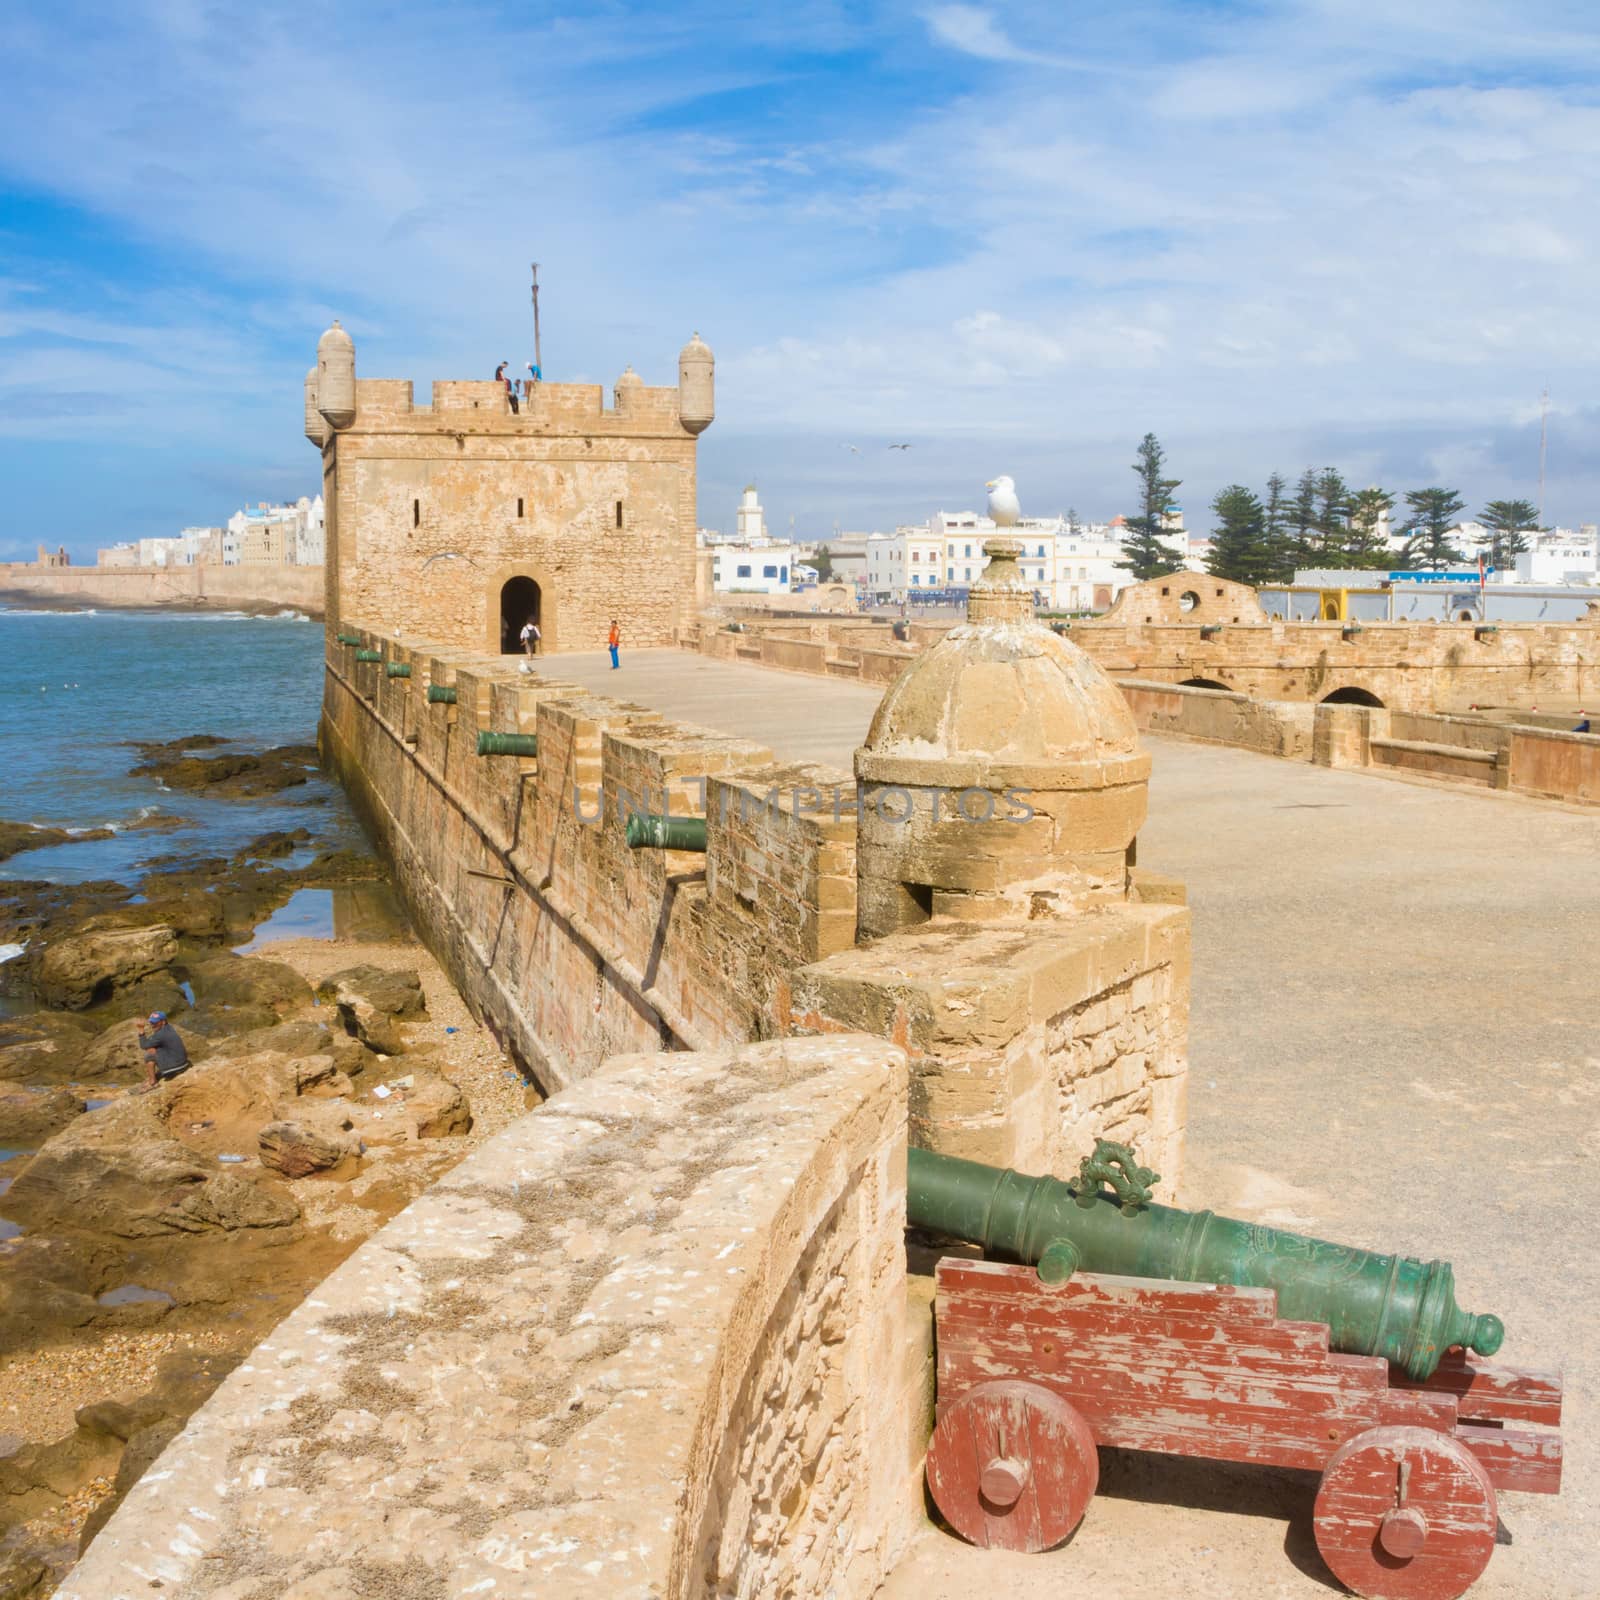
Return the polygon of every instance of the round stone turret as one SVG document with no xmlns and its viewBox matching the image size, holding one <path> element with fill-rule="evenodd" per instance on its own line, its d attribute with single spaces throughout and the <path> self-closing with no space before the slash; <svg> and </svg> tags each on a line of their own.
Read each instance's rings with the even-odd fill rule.
<svg viewBox="0 0 1600 1600">
<path fill-rule="evenodd" d="M 984 546 L 991 562 L 969 597 L 968 619 L 914 660 L 887 690 L 854 767 L 863 798 L 858 835 L 858 931 L 870 939 L 941 914 L 967 920 L 1029 919 L 1075 913 L 1101 901 L 1126 899 L 1134 839 L 1146 813 L 1149 757 L 1140 750 L 1135 723 L 1118 689 L 1086 653 L 1033 620 L 1032 595 L 1017 570 L 1018 543 L 994 538 Z"/>
<path fill-rule="evenodd" d="M 332 325 L 319 339 L 316 388 L 320 414 L 333 429 L 349 427 L 356 416 L 355 355 L 353 341 L 335 318 Z"/>
<path fill-rule="evenodd" d="M 629 364 L 617 380 L 614 389 L 614 405 L 617 410 L 626 410 L 631 393 L 643 387 L 642 380 Z"/>
<path fill-rule="evenodd" d="M 319 411 L 317 386 L 318 374 L 317 367 L 312 367 L 305 377 L 305 433 L 308 440 L 320 448 L 326 444 L 331 430 Z"/>
<path fill-rule="evenodd" d="M 682 350 L 679 357 L 679 415 L 682 426 L 692 434 L 699 434 L 714 421 L 714 355 L 696 332 Z"/>
</svg>

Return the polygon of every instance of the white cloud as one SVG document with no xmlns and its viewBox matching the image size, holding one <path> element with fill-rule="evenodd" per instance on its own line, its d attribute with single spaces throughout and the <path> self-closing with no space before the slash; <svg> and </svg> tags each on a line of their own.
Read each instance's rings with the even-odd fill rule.
<svg viewBox="0 0 1600 1600">
<path fill-rule="evenodd" d="M 1015 45 L 998 25 L 991 13 L 977 6 L 961 4 L 950 4 L 934 8 L 925 14 L 925 19 L 934 38 L 957 51 L 985 60 L 1000 62 L 1034 62 L 1042 58 Z"/>
</svg>

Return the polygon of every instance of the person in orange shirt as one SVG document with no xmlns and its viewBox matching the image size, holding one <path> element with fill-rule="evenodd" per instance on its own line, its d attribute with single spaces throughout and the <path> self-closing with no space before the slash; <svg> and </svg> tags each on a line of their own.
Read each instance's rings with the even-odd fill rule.
<svg viewBox="0 0 1600 1600">
<path fill-rule="evenodd" d="M 608 648 L 610 653 L 612 669 L 617 669 L 619 665 L 620 631 L 617 619 L 612 618 L 608 639 Z"/>
</svg>

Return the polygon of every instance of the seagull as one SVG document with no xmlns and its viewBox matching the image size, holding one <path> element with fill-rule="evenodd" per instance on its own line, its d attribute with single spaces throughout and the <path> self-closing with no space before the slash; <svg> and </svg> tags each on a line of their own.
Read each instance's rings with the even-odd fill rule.
<svg viewBox="0 0 1600 1600">
<path fill-rule="evenodd" d="M 903 451 L 908 450 L 913 447 L 911 443 L 892 443 L 887 447 L 891 450 L 898 450 Z"/>
<path fill-rule="evenodd" d="M 1014 526 L 1020 514 L 1020 505 L 1011 476 L 1002 475 L 986 484 L 988 492 L 987 512 L 998 528 Z"/>
<path fill-rule="evenodd" d="M 848 443 L 844 443 L 841 447 L 846 449 L 855 454 L 861 454 L 860 447 L 854 444 Z"/>
</svg>

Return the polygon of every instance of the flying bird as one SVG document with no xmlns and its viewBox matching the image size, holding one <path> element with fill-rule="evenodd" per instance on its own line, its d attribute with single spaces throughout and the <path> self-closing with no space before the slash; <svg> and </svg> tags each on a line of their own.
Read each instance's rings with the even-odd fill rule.
<svg viewBox="0 0 1600 1600">
<path fill-rule="evenodd" d="M 903 451 L 908 450 L 913 447 L 911 443 L 892 443 L 887 446 L 891 450 L 898 450 Z"/>
<path fill-rule="evenodd" d="M 854 444 L 848 443 L 844 443 L 841 447 L 846 449 L 855 454 L 861 454 L 860 447 Z"/>
<path fill-rule="evenodd" d="M 987 512 L 997 527 L 1010 527 L 1015 525 L 1020 514 L 1020 507 L 1013 480 L 1010 476 L 1002 475 L 985 485 L 988 491 Z"/>
</svg>

